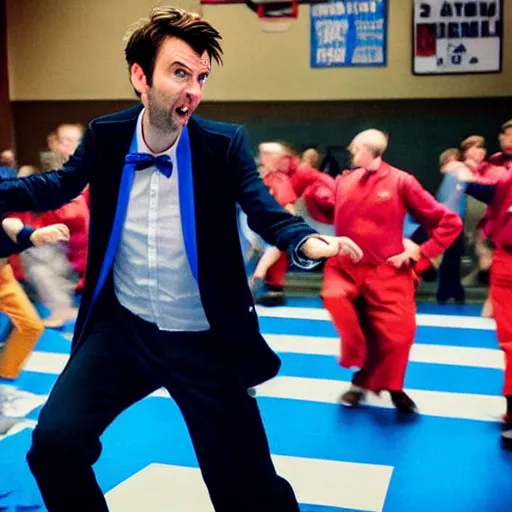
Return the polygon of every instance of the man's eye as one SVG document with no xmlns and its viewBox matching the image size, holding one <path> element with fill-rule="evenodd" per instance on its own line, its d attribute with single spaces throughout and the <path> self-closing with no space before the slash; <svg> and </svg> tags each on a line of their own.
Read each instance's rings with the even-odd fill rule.
<svg viewBox="0 0 512 512">
<path fill-rule="evenodd" d="M 179 69 L 175 71 L 175 75 L 179 78 L 186 78 L 187 76 L 187 72 L 181 69 Z"/>
</svg>

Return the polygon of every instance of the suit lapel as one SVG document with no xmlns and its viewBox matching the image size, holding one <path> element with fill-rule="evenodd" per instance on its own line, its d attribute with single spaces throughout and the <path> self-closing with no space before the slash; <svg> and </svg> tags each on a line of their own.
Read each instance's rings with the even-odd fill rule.
<svg viewBox="0 0 512 512">
<path fill-rule="evenodd" d="M 186 126 L 182 131 L 177 149 L 178 177 L 180 212 L 185 249 L 191 270 L 196 282 L 198 282 L 198 262 L 197 249 L 195 203 L 194 192 L 195 191 L 192 159 L 188 128 Z"/>
<path fill-rule="evenodd" d="M 110 232 L 110 235 L 104 255 L 98 278 L 96 282 L 96 287 L 93 294 L 92 304 L 93 306 L 100 293 L 111 270 L 119 244 L 128 208 L 130 194 L 134 178 L 135 168 L 135 164 L 124 165 L 124 159 L 118 190 L 116 208 Z M 136 136 L 133 134 L 130 148 L 130 152 L 136 152 L 137 148 L 136 140 Z"/>
<path fill-rule="evenodd" d="M 139 109 L 132 109 L 127 119 L 116 119 L 105 122 L 100 122 L 95 126 L 96 138 L 98 142 L 95 161 L 98 173 L 96 186 L 95 203 L 97 217 L 95 222 L 97 231 L 102 233 L 100 238 L 103 249 L 101 253 L 103 257 L 95 280 L 96 284 L 87 313 L 85 323 L 87 321 L 111 271 L 119 243 L 127 211 L 130 192 L 133 181 L 133 172 L 123 172 L 125 156 L 129 152 L 131 143 L 134 137 Z"/>
<path fill-rule="evenodd" d="M 201 275 L 202 261 L 202 257 L 208 255 L 213 249 L 213 247 L 206 247 L 205 244 L 208 245 L 208 230 L 212 227 L 211 217 L 216 215 L 215 210 L 217 206 L 216 201 L 218 197 L 216 190 L 216 183 L 211 181 L 211 177 L 215 177 L 215 173 L 213 168 L 215 160 L 215 154 L 209 142 L 209 138 L 205 136 L 199 127 L 196 120 L 192 118 L 188 125 L 192 166 L 191 173 L 193 181 L 194 206 L 193 210 L 194 214 L 195 233 L 198 274 Z"/>
</svg>

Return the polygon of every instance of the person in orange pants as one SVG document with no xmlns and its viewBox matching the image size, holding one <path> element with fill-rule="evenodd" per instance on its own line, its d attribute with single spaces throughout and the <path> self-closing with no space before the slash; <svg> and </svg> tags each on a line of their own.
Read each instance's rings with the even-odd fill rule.
<svg viewBox="0 0 512 512">
<path fill-rule="evenodd" d="M 9 398 L 12 394 L 12 387 L 4 385 L 11 384 L 18 377 L 27 358 L 33 349 L 44 330 L 43 324 L 36 310 L 15 278 L 11 266 L 6 262 L 9 255 L 21 252 L 32 245 L 37 246 L 57 243 L 69 240 L 69 231 L 66 226 L 58 224 L 35 230 L 27 227 L 17 218 L 7 218 L 2 221 L 2 228 L 0 232 L 0 311 L 8 317 L 13 325 L 13 330 L 4 345 L 0 357 L 0 435 L 11 427 L 15 420 L 9 418 L 5 411 Z"/>
<path fill-rule="evenodd" d="M 512 173 L 508 173 L 494 185 L 478 183 L 478 177 L 466 169 L 461 169 L 458 173 L 459 180 L 467 183 L 465 193 L 489 205 L 482 226 L 484 234 L 495 246 L 490 272 L 490 298 L 492 302 L 496 324 L 496 332 L 499 345 L 505 356 L 505 368 L 503 394 L 506 399 L 506 413 L 504 417 L 504 424 L 501 436 L 504 448 L 512 449 L 512 222 L 511 218 L 512 204 Z"/>
<path fill-rule="evenodd" d="M 342 405 L 352 407 L 359 405 L 368 392 L 380 393 L 388 390 L 397 411 L 411 413 L 418 411 L 415 403 L 403 390 L 406 369 L 415 334 L 415 288 L 418 281 L 417 272 L 430 266 L 430 262 L 450 246 L 462 230 L 462 220 L 426 192 L 412 175 L 393 167 L 381 159 L 388 142 L 387 135 L 377 130 L 366 130 L 355 137 L 349 147 L 355 169 L 341 174 L 336 181 L 334 221 L 336 236 L 350 236 L 361 248 L 364 255 L 362 261 L 355 265 L 342 255 L 329 259 L 325 265 L 322 292 L 323 301 L 341 338 L 341 354 L 339 360 L 341 366 L 358 369 L 353 378 L 351 388 L 341 396 Z M 431 237 L 419 247 L 411 243 L 404 247 L 403 236 L 404 219 L 408 212 L 427 230 Z"/>
</svg>

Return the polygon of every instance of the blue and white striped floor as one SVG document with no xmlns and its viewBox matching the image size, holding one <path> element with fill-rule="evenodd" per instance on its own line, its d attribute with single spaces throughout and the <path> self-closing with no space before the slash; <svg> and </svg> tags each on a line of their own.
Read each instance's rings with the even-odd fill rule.
<svg viewBox="0 0 512 512">
<path fill-rule="evenodd" d="M 343 409 L 337 403 L 338 396 L 347 386 L 352 374 L 336 365 L 338 343 L 334 330 L 318 299 L 289 300 L 286 307 L 259 310 L 262 330 L 270 344 L 282 357 L 283 365 L 279 376 L 258 388 L 258 398 L 278 471 L 291 481 L 305 510 L 319 512 L 363 511 L 406 512 L 499 512 L 512 511 L 512 454 L 501 450 L 499 443 L 500 417 L 504 411 L 504 401 L 501 396 L 503 357 L 496 344 L 493 321 L 480 318 L 478 308 L 471 306 L 419 306 L 417 338 L 406 378 L 406 387 L 419 406 L 422 415 L 416 418 L 398 418 L 387 398 L 371 399 L 369 405 L 356 410 Z M 134 406 L 119 417 L 103 437 L 104 451 L 95 469 L 113 512 L 212 512 L 184 423 L 176 407 L 164 392 L 158 392 Z M 32 507 L 41 502 L 24 460 L 39 410 L 37 406 L 28 416 L 30 421 L 0 440 L 0 510 L 23 510 L 8 507 L 14 503 Z M 30 408 L 42 403 L 67 360 L 69 341 L 63 334 L 46 331 L 18 382 L 20 388 L 38 396 L 29 395 L 24 406 Z"/>
</svg>

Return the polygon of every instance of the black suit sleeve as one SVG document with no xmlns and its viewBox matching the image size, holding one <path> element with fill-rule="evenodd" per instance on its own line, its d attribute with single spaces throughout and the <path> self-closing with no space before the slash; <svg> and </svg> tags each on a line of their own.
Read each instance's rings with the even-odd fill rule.
<svg viewBox="0 0 512 512">
<path fill-rule="evenodd" d="M 236 132 L 231 142 L 228 152 L 228 163 L 235 177 L 236 185 L 237 201 L 247 215 L 249 227 L 258 234 L 268 243 L 284 251 L 290 251 L 293 261 L 301 266 L 309 267 L 305 260 L 297 262 L 296 251 L 305 238 L 317 232 L 309 227 L 300 217 L 292 215 L 277 202 L 263 182 L 258 172 L 249 148 L 248 139 L 245 131 L 241 126 Z"/>
<path fill-rule="evenodd" d="M 10 256 L 14 254 L 19 254 L 28 248 L 33 246 L 30 240 L 30 235 L 34 230 L 30 228 L 25 228 L 27 232 L 27 236 L 23 237 L 16 242 L 13 242 L 10 237 L 6 234 L 4 230 L 0 226 L 0 258 L 5 258 Z"/>
<path fill-rule="evenodd" d="M 486 185 L 473 182 L 467 184 L 465 192 L 469 195 L 482 202 L 486 204 L 490 204 L 493 198 L 495 189 L 494 185 Z"/>
<path fill-rule="evenodd" d="M 55 210 L 77 197 L 85 188 L 89 180 L 89 172 L 93 149 L 93 135 L 89 128 L 76 151 L 64 165 L 62 169 L 28 177 L 5 179 L 0 181 L 0 214 L 11 212 L 36 211 L 41 212 Z"/>
</svg>

